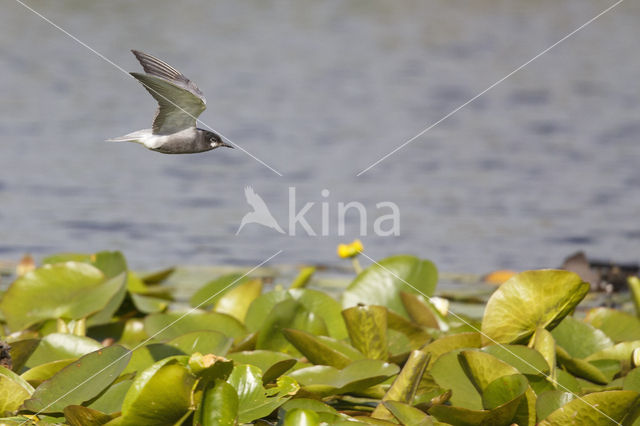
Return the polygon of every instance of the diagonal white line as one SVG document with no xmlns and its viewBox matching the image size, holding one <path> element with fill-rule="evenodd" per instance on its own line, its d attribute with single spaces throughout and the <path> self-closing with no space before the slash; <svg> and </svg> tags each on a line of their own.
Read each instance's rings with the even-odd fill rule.
<svg viewBox="0 0 640 426">
<path fill-rule="evenodd" d="M 14 0 L 18 3 L 60 31 L 87 49 L 131 78 L 133 78 L 126 70 L 84 42 L 55 23 L 20 0 Z M 149 90 L 154 92 L 195 120 L 198 121 L 211 131 L 215 132 L 220 136 L 252 158 L 278 175 L 282 177 L 282 173 L 267 164 L 241 146 L 210 126 L 206 123 L 200 120 L 166 97 L 144 83 L 140 82 Z"/>
<path fill-rule="evenodd" d="M 588 21 L 530 59 L 470 99 L 427 127 L 411 138 L 406 141 L 378 160 L 359 172 L 356 176 L 360 176 L 368 171 L 409 144 L 429 131 L 453 115 L 509 78 L 563 42 L 577 33 L 602 16 L 621 4 L 625 0 L 619 0 Z"/>
<path fill-rule="evenodd" d="M 151 336 L 137 345 L 132 349 L 89 377 L 36 413 L 33 416 L 37 416 L 43 412 L 49 407 L 57 402 L 69 394 L 113 365 L 137 349 L 143 346 L 155 337 L 168 329 L 184 318 L 197 310 L 216 296 L 232 286 L 239 281 L 283 252 L 283 250 L 280 250 L 260 263 L 226 286 L 197 305 Z M 19 426 L 26 424 L 29 420 L 20 424 Z"/>
<path fill-rule="evenodd" d="M 516 354 L 505 346 L 484 333 L 476 327 L 454 312 L 449 309 L 449 314 L 483 336 L 509 353 L 543 376 L 548 380 L 570 393 L 575 397 L 591 407 L 599 413 L 610 420 L 617 425 L 622 425 L 595 406 L 589 403 L 566 387 L 555 380 L 549 375 L 547 375 L 523 358 Z M 426 298 L 430 303 L 434 303 L 431 297 L 425 294 L 413 285 L 408 282 L 361 251 L 360 253 L 369 260 L 383 269 Z"/>
</svg>

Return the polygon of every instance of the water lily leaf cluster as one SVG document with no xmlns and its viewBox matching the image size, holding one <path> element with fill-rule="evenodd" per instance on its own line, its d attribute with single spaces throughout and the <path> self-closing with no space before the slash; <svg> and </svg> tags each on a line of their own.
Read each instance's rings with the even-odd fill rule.
<svg viewBox="0 0 640 426">
<path fill-rule="evenodd" d="M 607 308 L 585 309 L 580 305 L 590 287 L 571 271 L 539 270 L 518 273 L 494 290 L 479 317 L 463 316 L 435 296 L 438 274 L 433 262 L 404 254 L 381 260 L 362 270 L 339 295 L 314 288 L 314 268 L 305 268 L 291 283 L 238 273 L 212 277 L 186 298 L 176 299 L 174 290 L 180 286 L 171 268 L 145 275 L 130 270 L 120 252 L 102 252 L 94 254 L 60 254 L 46 258 L 40 266 L 17 278 L 1 296 L 2 339 L 10 345 L 11 362 L 0 367 L 0 424 L 132 425 L 234 425 L 255 423 L 276 425 L 491 425 L 640 424 L 640 313 Z"/>
</svg>

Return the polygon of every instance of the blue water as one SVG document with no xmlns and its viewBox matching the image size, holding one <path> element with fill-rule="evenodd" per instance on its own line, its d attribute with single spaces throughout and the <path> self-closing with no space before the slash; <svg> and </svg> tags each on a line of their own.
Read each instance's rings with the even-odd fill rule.
<svg viewBox="0 0 640 426">
<path fill-rule="evenodd" d="M 284 175 L 280 177 L 238 149 L 222 149 L 194 156 L 166 156 L 133 144 L 108 144 L 102 140 L 149 126 L 156 105 L 139 84 L 13 0 L 5 0 L 0 17 L 0 143 L 0 259 L 17 259 L 27 251 L 38 257 L 58 251 L 123 250 L 134 267 L 150 268 L 176 264 L 256 264 L 282 249 L 274 263 L 337 263 L 335 245 L 360 235 L 357 217 L 350 214 L 345 236 L 337 236 L 337 203 L 360 201 L 368 213 L 368 235 L 362 238 L 367 254 L 376 258 L 403 251 L 432 259 L 444 270 L 466 272 L 558 266 L 565 256 L 579 249 L 594 257 L 631 262 L 640 258 L 640 59 L 636 53 L 640 32 L 640 3 L 626 1 L 358 178 L 356 174 L 592 18 L 612 3 L 590 0 L 544 1 L 381 1 L 180 1 L 29 1 L 30 6 L 129 72 L 140 70 L 129 48 L 144 50 L 168 61 L 197 83 L 209 101 L 202 120 Z M 306 219 L 318 234 L 322 230 L 322 201 L 329 207 L 329 236 L 282 235 L 254 224 L 235 235 L 242 216 L 249 211 L 243 192 L 249 184 L 260 194 L 284 229 L 288 218 L 288 187 L 296 187 L 298 210 L 305 202 L 316 202 Z M 399 237 L 371 236 L 377 202 L 394 201 L 401 212 Z"/>
</svg>

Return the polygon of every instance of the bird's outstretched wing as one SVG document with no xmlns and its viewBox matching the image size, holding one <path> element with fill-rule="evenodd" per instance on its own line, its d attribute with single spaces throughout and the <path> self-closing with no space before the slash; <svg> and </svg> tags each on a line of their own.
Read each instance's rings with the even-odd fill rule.
<svg viewBox="0 0 640 426">
<path fill-rule="evenodd" d="M 159 104 L 153 123 L 152 130 L 154 134 L 171 134 L 196 125 L 196 119 L 206 108 L 206 101 L 202 93 L 195 84 L 174 68 L 162 61 L 148 54 L 133 50 L 134 54 L 147 74 L 131 73 L 149 92 Z"/>
<path fill-rule="evenodd" d="M 248 204 L 257 212 L 262 213 L 266 212 L 270 215 L 269 209 L 268 208 L 261 197 L 255 192 L 251 186 L 247 186 L 245 189 L 245 196 Z"/>
</svg>

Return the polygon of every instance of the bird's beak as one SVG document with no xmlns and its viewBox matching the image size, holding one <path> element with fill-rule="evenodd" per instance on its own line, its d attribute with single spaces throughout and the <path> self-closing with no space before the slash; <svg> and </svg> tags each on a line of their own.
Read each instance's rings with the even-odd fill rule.
<svg viewBox="0 0 640 426">
<path fill-rule="evenodd" d="M 235 147 L 233 145 L 225 143 L 223 140 L 222 142 L 220 142 L 219 146 L 226 147 L 234 149 Z"/>
</svg>

